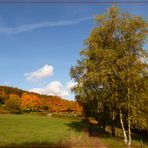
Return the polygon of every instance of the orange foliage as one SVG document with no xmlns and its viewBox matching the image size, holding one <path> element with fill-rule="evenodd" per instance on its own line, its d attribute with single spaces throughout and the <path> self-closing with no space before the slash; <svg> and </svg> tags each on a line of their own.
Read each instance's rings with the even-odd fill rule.
<svg viewBox="0 0 148 148">
<path fill-rule="evenodd" d="M 9 97 L 8 101 L 7 99 L 5 103 L 5 108 L 13 113 L 18 113 L 20 110 L 20 97 L 16 94 L 10 94 Z"/>
<path fill-rule="evenodd" d="M 78 113 L 82 112 L 82 108 L 77 102 L 65 100 L 57 96 L 53 96 L 41 95 L 36 93 L 32 93 L 16 88 L 4 86 L 0 86 L 0 104 L 4 104 L 5 107 L 10 109 L 17 108 L 18 111 L 19 109 L 27 112 L 36 111 L 47 111 L 47 110 L 51 112 L 73 112 Z"/>
<path fill-rule="evenodd" d="M 1 103 L 4 104 L 5 102 L 9 97 L 5 92 L 6 91 L 0 90 L 0 105 Z"/>
<path fill-rule="evenodd" d="M 52 98 L 51 96 L 48 100 L 48 105 L 51 112 L 72 112 L 79 113 L 83 110 L 82 109 L 78 103 L 77 102 L 65 100 L 60 98 L 61 97 L 54 96 Z"/>
<path fill-rule="evenodd" d="M 83 109 L 82 110 L 82 106 L 80 106 L 78 102 L 72 102 L 71 110 L 74 112 L 79 113 L 81 113 Z"/>
<path fill-rule="evenodd" d="M 38 96 L 34 94 L 24 93 L 21 98 L 21 109 L 28 112 L 33 111 L 38 111 L 39 110 L 41 106 L 41 102 L 39 97 Z"/>
<path fill-rule="evenodd" d="M 41 97 L 35 94 L 31 93 L 24 93 L 21 98 L 21 109 L 28 112 L 35 111 L 43 111 L 48 109 L 51 112 L 72 112 L 79 113 L 83 110 L 82 109 L 78 103 L 77 102 L 65 100 L 60 98 L 61 97 L 55 96 L 51 96 L 47 98 Z"/>
</svg>

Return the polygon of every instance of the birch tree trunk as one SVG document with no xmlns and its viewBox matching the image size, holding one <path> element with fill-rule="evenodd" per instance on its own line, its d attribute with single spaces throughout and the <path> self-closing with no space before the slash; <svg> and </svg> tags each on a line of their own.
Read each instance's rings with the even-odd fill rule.
<svg viewBox="0 0 148 148">
<path fill-rule="evenodd" d="M 128 76 L 127 80 L 128 86 L 127 90 L 128 104 L 128 146 L 132 145 L 131 144 L 131 118 L 130 115 L 131 117 L 130 111 L 131 113 L 131 102 L 130 98 L 131 100 L 130 96 L 131 98 L 130 94 L 130 90 L 129 77 L 129 68 L 128 71 Z"/>
<path fill-rule="evenodd" d="M 124 143 L 127 144 L 128 143 L 126 131 L 125 130 L 123 121 L 122 117 L 121 108 L 119 111 L 120 121 L 123 134 L 124 138 Z"/>
<path fill-rule="evenodd" d="M 130 118 L 130 114 L 129 112 L 128 119 L 128 146 L 131 146 L 131 123 Z"/>
</svg>

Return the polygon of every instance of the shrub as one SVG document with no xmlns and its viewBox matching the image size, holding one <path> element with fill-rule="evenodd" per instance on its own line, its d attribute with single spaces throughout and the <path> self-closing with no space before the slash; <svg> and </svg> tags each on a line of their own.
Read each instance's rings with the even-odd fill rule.
<svg viewBox="0 0 148 148">
<path fill-rule="evenodd" d="M 20 100 L 19 96 L 14 94 L 10 94 L 9 98 L 6 102 L 5 104 L 5 108 L 12 113 L 20 113 Z"/>
</svg>

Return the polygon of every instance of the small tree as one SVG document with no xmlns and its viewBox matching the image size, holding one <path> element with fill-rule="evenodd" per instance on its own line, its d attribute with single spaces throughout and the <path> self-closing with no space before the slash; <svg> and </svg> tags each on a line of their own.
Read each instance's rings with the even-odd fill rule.
<svg viewBox="0 0 148 148">
<path fill-rule="evenodd" d="M 18 95 L 14 94 L 10 94 L 9 97 L 10 98 L 6 101 L 5 106 L 6 109 L 13 113 L 19 113 L 20 111 L 20 99 Z"/>
<path fill-rule="evenodd" d="M 4 104 L 6 101 L 7 99 L 8 101 L 9 97 L 5 92 L 6 91 L 0 90 L 0 104 Z"/>
<path fill-rule="evenodd" d="M 40 98 L 36 95 L 35 94 L 23 93 L 23 95 L 21 97 L 21 106 L 20 104 L 21 110 L 22 110 L 26 112 L 39 111 L 41 107 L 41 103 Z"/>
</svg>

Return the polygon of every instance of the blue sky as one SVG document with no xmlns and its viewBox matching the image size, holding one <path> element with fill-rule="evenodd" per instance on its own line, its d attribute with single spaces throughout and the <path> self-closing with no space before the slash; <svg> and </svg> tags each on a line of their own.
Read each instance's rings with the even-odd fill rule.
<svg viewBox="0 0 148 148">
<path fill-rule="evenodd" d="M 60 95 L 65 98 L 69 99 L 73 99 L 75 97 L 70 93 L 69 88 L 74 84 L 71 80 L 69 74 L 70 69 L 72 65 L 76 64 L 76 62 L 79 58 L 79 52 L 84 46 L 83 44 L 85 39 L 87 38 L 91 30 L 95 24 L 93 17 L 99 14 L 104 13 L 107 8 L 111 7 L 111 4 L 2 4 L 1 2 L 0 7 L 0 85 L 9 85 L 14 87 L 18 87 L 22 89 L 36 91 L 43 93 Z M 133 14 L 143 16 L 146 20 L 148 17 L 148 4 L 121 4 L 117 6 L 119 6 L 123 12 L 127 11 Z"/>
</svg>

